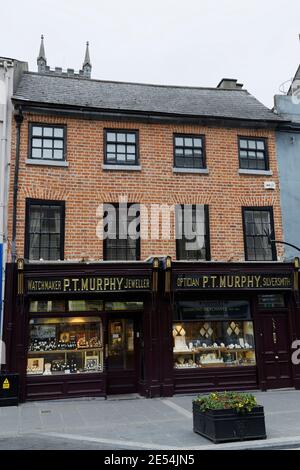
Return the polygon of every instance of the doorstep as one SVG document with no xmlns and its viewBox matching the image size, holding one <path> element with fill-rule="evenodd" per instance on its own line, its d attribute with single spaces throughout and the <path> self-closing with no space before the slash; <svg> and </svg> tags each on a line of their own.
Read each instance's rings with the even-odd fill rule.
<svg viewBox="0 0 300 470">
<path fill-rule="evenodd" d="M 108 401 L 125 400 L 144 399 L 146 398 L 137 393 L 131 393 L 129 394 L 122 394 L 108 395 L 107 398 Z"/>
</svg>

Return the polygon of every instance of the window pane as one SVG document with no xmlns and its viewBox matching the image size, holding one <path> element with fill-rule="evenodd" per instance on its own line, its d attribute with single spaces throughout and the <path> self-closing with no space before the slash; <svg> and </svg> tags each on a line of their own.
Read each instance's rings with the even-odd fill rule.
<svg viewBox="0 0 300 470">
<path fill-rule="evenodd" d="M 116 231 L 116 239 L 111 238 L 106 238 L 104 242 L 105 260 L 136 260 L 138 255 L 137 250 L 137 245 L 139 237 L 139 231 L 138 226 L 133 226 L 131 222 L 130 227 L 129 227 L 129 223 L 139 214 L 132 215 L 130 210 L 130 215 L 126 216 L 126 212 L 121 216 L 125 215 L 121 220 L 120 218 L 121 214 L 119 214 L 119 207 L 117 207 L 115 212 L 111 212 L 111 222 L 113 222 L 112 218 L 116 221 L 115 225 Z M 127 213 L 128 213 L 130 206 L 127 206 Z M 128 226 L 130 229 L 130 233 L 128 235 Z M 129 235 L 132 233 L 133 237 Z"/>
<path fill-rule="evenodd" d="M 108 153 L 107 156 L 107 160 L 115 160 L 116 159 L 116 155 L 114 153 L 112 154 Z"/>
<path fill-rule="evenodd" d="M 127 147 L 127 152 L 133 154 L 131 153 L 135 153 L 135 146 L 129 145 Z"/>
<path fill-rule="evenodd" d="M 125 145 L 117 145 L 117 152 L 120 153 L 125 153 Z"/>
<path fill-rule="evenodd" d="M 37 136 L 41 136 L 42 134 L 42 127 L 34 126 L 32 128 L 32 135 Z"/>
<path fill-rule="evenodd" d="M 127 161 L 133 162 L 132 161 L 134 162 L 135 160 L 135 154 L 127 154 Z"/>
<path fill-rule="evenodd" d="M 62 160 L 63 158 L 63 150 L 54 150 L 54 159 L 58 159 Z"/>
<path fill-rule="evenodd" d="M 42 150 L 40 149 L 34 149 L 33 147 L 31 154 L 32 158 L 41 158 L 42 154 Z"/>
<path fill-rule="evenodd" d="M 176 137 L 175 140 L 175 145 L 178 146 L 183 146 L 183 138 L 181 137 Z"/>
<path fill-rule="evenodd" d="M 213 320 L 174 322 L 172 332 L 173 338 L 174 368 L 180 368 L 230 367 L 247 366 L 252 366 L 256 364 L 255 355 L 255 347 L 253 327 L 252 321 L 242 321 L 227 317 L 226 320 L 216 321 Z"/>
<path fill-rule="evenodd" d="M 29 335 L 27 369 L 27 375 L 59 375 L 98 372 L 103 372 L 103 330 L 101 321 L 99 317 L 79 318 L 75 317 L 67 318 L 55 318 L 35 318 L 30 320 L 29 325 Z M 47 312 L 49 305 L 45 305 L 44 311 Z M 38 307 L 39 312 L 43 311 Z"/>
<path fill-rule="evenodd" d="M 111 153 L 116 151 L 116 145 L 112 144 L 108 144 L 107 147 L 107 152 L 110 152 Z"/>
<path fill-rule="evenodd" d="M 106 135 L 106 140 L 110 142 L 115 142 L 116 140 L 116 134 L 111 132 L 108 132 Z"/>
<path fill-rule="evenodd" d="M 175 211 L 176 227 L 177 249 L 177 259 L 182 260 L 191 260 L 206 259 L 207 255 L 206 249 L 207 243 L 206 237 L 205 216 L 204 205 L 185 205 L 180 211 L 178 206 Z"/>
<path fill-rule="evenodd" d="M 265 145 L 263 141 L 257 141 L 257 149 L 259 150 L 263 150 L 265 149 Z"/>
<path fill-rule="evenodd" d="M 186 138 L 184 139 L 185 145 L 185 146 L 189 146 L 192 147 L 193 145 L 193 143 L 192 138 Z"/>
<path fill-rule="evenodd" d="M 43 133 L 44 137 L 52 137 L 53 135 L 53 128 L 49 127 L 44 127 L 43 129 Z"/>
<path fill-rule="evenodd" d="M 63 138 L 63 129 L 59 128 L 55 128 L 54 131 L 54 137 L 58 137 Z"/>
<path fill-rule="evenodd" d="M 269 211 L 250 210 L 245 212 L 246 235 L 247 255 L 247 260 L 273 260 L 273 255 L 272 248 L 269 243 L 268 238 L 269 233 L 271 233 L 273 229 L 271 226 L 271 218 Z"/>
<path fill-rule="evenodd" d="M 117 154 L 117 160 L 121 162 L 125 162 L 126 158 L 125 159 L 125 154 Z"/>
<path fill-rule="evenodd" d="M 135 143 L 136 141 L 136 135 L 134 134 L 129 134 L 131 133 L 127 134 L 127 142 L 130 143 Z"/>
<path fill-rule="evenodd" d="M 63 148 L 63 141 L 61 140 L 54 140 L 54 148 L 61 149 Z"/>
<path fill-rule="evenodd" d="M 125 142 L 126 140 L 126 135 L 123 133 L 118 133 L 117 136 L 117 141 L 120 142 Z"/>
<path fill-rule="evenodd" d="M 43 143 L 43 147 L 46 148 L 52 148 L 53 145 L 53 141 L 49 139 L 44 139 Z"/>
<path fill-rule="evenodd" d="M 43 158 L 48 159 L 52 159 L 52 149 L 44 149 L 43 152 Z"/>
<path fill-rule="evenodd" d="M 260 308 L 268 309 L 279 308 L 284 308 L 285 306 L 285 302 L 284 295 L 280 294 L 268 294 L 264 295 L 259 295 L 258 298 L 258 303 Z"/>
<path fill-rule="evenodd" d="M 35 147 L 42 147 L 42 140 L 40 139 L 34 139 L 36 138 L 32 139 L 32 146 Z"/>
<path fill-rule="evenodd" d="M 33 205 L 30 207 L 29 216 L 29 233 L 31 234 L 29 240 L 29 259 L 38 259 L 42 258 L 46 260 L 51 259 L 59 259 L 60 255 L 60 243 L 61 221 L 61 206 Z"/>
<path fill-rule="evenodd" d="M 255 149 L 256 147 L 256 141 L 252 140 L 250 140 L 249 139 L 248 144 L 249 149 Z"/>
<path fill-rule="evenodd" d="M 194 146 L 197 147 L 202 147 L 202 139 L 198 139 L 196 137 L 194 140 Z"/>
<path fill-rule="evenodd" d="M 245 140 L 240 140 L 240 147 L 244 149 L 247 149 L 248 148 L 247 141 Z"/>
</svg>

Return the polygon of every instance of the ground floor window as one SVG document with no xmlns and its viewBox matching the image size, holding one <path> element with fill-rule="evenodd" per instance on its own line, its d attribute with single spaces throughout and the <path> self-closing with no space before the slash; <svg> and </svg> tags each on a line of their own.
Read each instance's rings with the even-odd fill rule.
<svg viewBox="0 0 300 470">
<path fill-rule="evenodd" d="M 53 318 L 31 318 L 29 324 L 29 343 L 28 348 L 27 371 L 27 375 L 53 375 L 98 372 L 103 371 L 103 333 L 102 322 L 99 317 L 85 317 L 73 316 L 75 317 Z"/>
<path fill-rule="evenodd" d="M 185 301 L 177 302 L 174 313 L 173 332 L 174 345 L 173 350 L 175 368 L 227 367 L 255 365 L 255 348 L 253 326 L 251 318 L 249 302 L 244 300 L 225 301 L 219 300 L 209 300 L 207 301 Z"/>
</svg>

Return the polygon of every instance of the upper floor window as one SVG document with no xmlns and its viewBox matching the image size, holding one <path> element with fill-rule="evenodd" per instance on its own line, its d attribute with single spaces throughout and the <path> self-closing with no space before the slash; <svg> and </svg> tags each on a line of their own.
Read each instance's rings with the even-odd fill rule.
<svg viewBox="0 0 300 470">
<path fill-rule="evenodd" d="M 104 229 L 104 260 L 114 261 L 123 260 L 140 260 L 140 208 L 139 204 L 125 204 L 104 204 L 103 231 Z"/>
<path fill-rule="evenodd" d="M 62 260 L 64 257 L 64 219 L 65 207 L 64 202 L 58 201 L 48 201 L 31 199 L 27 199 L 26 204 L 26 226 L 25 249 L 25 258 L 32 260 Z"/>
<path fill-rule="evenodd" d="M 105 164 L 130 165 L 138 165 L 138 131 L 123 131 L 105 130 Z"/>
<path fill-rule="evenodd" d="M 44 160 L 57 161 L 65 160 L 65 150 L 66 146 L 65 141 L 65 126 L 56 126 L 37 124 L 30 124 L 29 135 L 30 140 L 29 147 L 29 158 L 32 159 Z"/>
<path fill-rule="evenodd" d="M 268 163 L 267 140 L 263 138 L 256 139 L 255 138 L 239 137 L 239 153 L 240 169 L 259 170 L 268 170 Z"/>
<path fill-rule="evenodd" d="M 175 216 L 176 244 L 176 256 L 178 260 L 210 260 L 209 234 L 209 229 L 208 206 L 204 205 L 176 205 Z"/>
<path fill-rule="evenodd" d="M 269 237 L 274 238 L 274 232 L 273 211 L 271 207 L 243 208 L 244 235 L 245 243 L 245 259 L 251 261 L 269 261 L 276 260 L 277 258 L 275 245 L 269 243 Z"/>
<path fill-rule="evenodd" d="M 174 134 L 174 166 L 178 168 L 205 168 L 205 158 L 204 137 L 199 135 Z"/>
</svg>

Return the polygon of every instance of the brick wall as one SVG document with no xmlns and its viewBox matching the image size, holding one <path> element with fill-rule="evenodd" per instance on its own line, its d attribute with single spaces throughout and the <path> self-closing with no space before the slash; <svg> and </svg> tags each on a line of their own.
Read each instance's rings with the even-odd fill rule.
<svg viewBox="0 0 300 470">
<path fill-rule="evenodd" d="M 96 214 L 97 207 L 104 202 L 118 202 L 119 195 L 126 195 L 129 202 L 143 203 L 147 206 L 152 203 L 161 204 L 209 204 L 211 258 L 217 261 L 236 261 L 244 259 L 244 248 L 241 206 L 273 206 L 276 239 L 281 239 L 282 233 L 278 175 L 275 151 L 275 134 L 272 130 L 231 129 L 186 125 L 169 125 L 94 121 L 69 118 L 42 116 L 26 114 L 21 130 L 21 147 L 17 223 L 17 257 L 24 257 L 25 201 L 27 197 L 43 199 L 65 200 L 66 206 L 65 259 L 102 259 L 103 242 L 96 237 L 96 228 L 99 221 Z M 28 155 L 28 121 L 67 124 L 67 159 L 70 165 L 66 168 L 26 165 L 25 161 Z M 102 169 L 103 157 L 103 132 L 104 128 L 139 129 L 139 135 L 141 171 L 110 171 Z M 208 175 L 173 173 L 173 132 L 194 133 L 204 134 L 206 138 L 206 161 L 209 171 Z M 269 161 L 273 176 L 238 175 L 238 135 L 268 137 Z M 171 255 L 174 259 L 176 255 L 175 240 L 149 240 L 141 240 L 141 259 L 154 255 Z M 12 198 L 16 132 L 14 127 L 12 150 L 9 215 L 9 234 L 11 242 L 12 211 Z M 276 191 L 264 190 L 264 181 L 269 179 L 276 182 Z M 277 253 L 280 259 L 283 253 L 283 247 L 277 246 Z"/>
</svg>

